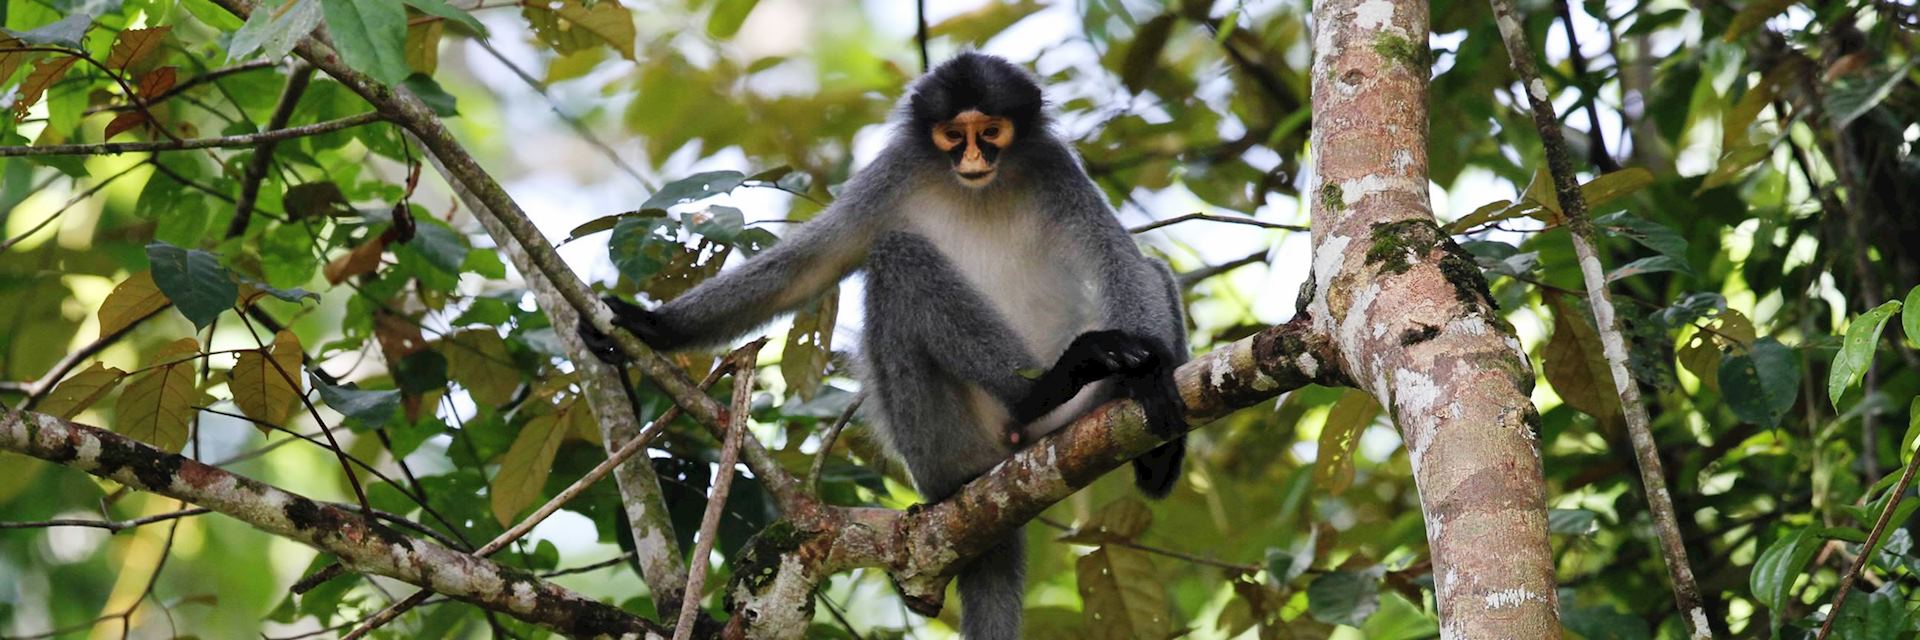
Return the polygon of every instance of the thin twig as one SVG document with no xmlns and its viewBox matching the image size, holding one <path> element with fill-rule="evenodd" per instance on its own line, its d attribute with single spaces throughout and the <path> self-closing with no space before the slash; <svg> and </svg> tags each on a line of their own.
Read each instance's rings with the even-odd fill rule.
<svg viewBox="0 0 1920 640">
<path fill-rule="evenodd" d="M 150 524 L 209 513 L 209 509 L 202 507 L 195 507 L 187 509 L 118 521 L 91 519 L 58 518 L 42 521 L 14 522 L 0 522 L 0 530 L 9 529 L 25 529 L 67 527 L 83 527 L 104 529 L 112 533 L 116 533 Z"/>
<path fill-rule="evenodd" d="M 805 486 L 817 491 L 817 485 L 826 461 L 830 454 L 841 432 L 862 404 L 866 398 L 866 392 L 863 391 L 856 395 L 847 407 L 823 436 L 821 447 L 817 453 L 806 477 Z"/>
<path fill-rule="evenodd" d="M 190 150 L 196 149 L 252 147 L 265 143 L 323 134 L 384 120 L 385 116 L 378 112 L 368 112 L 312 124 L 247 134 L 171 141 L 159 141 L 28 146 L 0 146 L 0 157 L 79 155 L 113 155 L 136 152 Z"/>
<path fill-rule="evenodd" d="M 1594 231 L 1550 96 L 1534 66 L 1533 55 L 1512 0 L 1490 0 L 1503 43 L 1529 102 L 1561 208 L 1565 213 L 1600 339 L 1640 471 L 1643 490 L 1672 585 L 1678 612 L 1692 639 L 1704 640 L 1712 637 L 1700 591 L 1689 562 L 1657 447 L 1650 431 L 1647 411 L 1641 400 L 1638 384 L 1629 371 L 1625 341 L 1595 246 Z"/>
<path fill-rule="evenodd" d="M 1920 465 L 1920 455 L 1914 455 L 1909 460 L 1899 480 L 1890 494 L 1863 546 L 1861 553 L 1854 559 L 1849 569 L 1843 577 L 1816 640 L 1826 640 L 1853 586 L 1886 530 L 1893 514 L 1903 500 Z"/>
<path fill-rule="evenodd" d="M 921 65 L 922 73 L 930 72 L 930 58 L 928 42 L 929 36 L 929 27 L 926 15 L 926 0 L 916 0 L 916 14 L 917 20 L 916 39 Z"/>
<path fill-rule="evenodd" d="M 549 578 L 590 572 L 618 565 L 623 562 L 629 561 L 636 557 L 636 552 L 628 551 L 620 555 L 597 562 L 581 566 L 555 570 L 538 574 L 542 578 Z"/>
<path fill-rule="evenodd" d="M 577 117 L 565 111 L 546 89 L 544 84 L 514 63 L 483 38 L 472 40 L 497 61 L 508 69 L 531 89 L 547 101 L 551 111 L 582 139 L 606 156 L 613 164 L 649 190 L 654 189 L 654 185 L 637 170 L 624 160 L 614 148 L 603 140 Z"/>
<path fill-rule="evenodd" d="M 48 215 L 45 219 L 19 234 L 0 242 L 0 252 L 4 252 L 14 246 L 35 234 L 61 217 L 72 207 L 89 198 L 115 181 L 147 163 L 141 162 L 130 166 L 93 184 L 87 189 L 72 197 L 57 210 Z M 10 147 L 0 147 L 2 151 Z"/>
<path fill-rule="evenodd" d="M 1277 229 L 1301 232 L 1307 232 L 1311 229 L 1307 226 L 1283 224 L 1264 221 L 1246 217 L 1223 216 L 1196 212 L 1156 221 L 1127 229 L 1129 233 L 1138 234 L 1187 221 L 1196 220 L 1254 226 L 1269 229 Z"/>
<path fill-rule="evenodd" d="M 696 547 L 690 561 L 686 592 L 674 631 L 674 640 L 690 640 L 701 603 L 704 584 L 719 523 L 735 472 L 750 412 L 757 353 L 764 339 L 753 342 L 732 354 L 733 372 L 733 391 L 728 415 L 729 423 L 724 439 L 718 467 L 696 542 Z"/>
<path fill-rule="evenodd" d="M 227 229 L 226 237 L 233 238 L 243 235 L 249 225 L 260 188 L 272 163 L 276 140 L 266 140 L 255 147 L 243 174 L 233 216 Z M 310 65 L 298 62 L 288 78 L 278 102 L 264 130 L 271 131 L 285 129 L 301 97 L 305 93 L 315 69 Z"/>
<path fill-rule="evenodd" d="M 1261 567 L 1255 564 L 1235 564 L 1197 555 L 1187 552 L 1142 544 L 1126 540 L 1116 540 L 1103 543 L 1133 549 L 1235 572 L 1251 574 L 1260 571 Z M 1069 532 L 1076 531 L 1076 528 L 1048 517 L 1041 516 L 1034 519 L 1037 521 L 1060 530 Z"/>
<path fill-rule="evenodd" d="M 188 90 L 203 84 L 217 80 L 227 76 L 263 68 L 274 66 L 277 61 L 261 59 L 242 63 L 231 66 L 207 71 L 179 83 L 159 95 L 147 100 L 147 106 L 154 106 L 178 96 Z M 106 105 L 91 107 L 85 111 L 86 116 L 109 111 L 115 112 L 135 110 L 135 105 Z"/>
<path fill-rule="evenodd" d="M 1244 266 L 1263 263 L 1267 258 L 1269 251 L 1261 250 L 1238 259 L 1177 274 L 1176 279 L 1179 285 L 1184 289 L 1197 284 L 1209 278 L 1226 273 Z"/>
</svg>

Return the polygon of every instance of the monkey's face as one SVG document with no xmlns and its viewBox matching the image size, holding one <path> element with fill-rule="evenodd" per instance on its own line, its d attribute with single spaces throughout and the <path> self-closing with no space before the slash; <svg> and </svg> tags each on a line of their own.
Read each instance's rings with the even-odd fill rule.
<svg viewBox="0 0 1920 640">
<path fill-rule="evenodd" d="M 1007 117 L 991 116 L 973 108 L 959 113 L 952 118 L 934 125 L 931 133 L 934 145 L 950 158 L 956 178 L 964 185 L 975 188 L 984 187 L 994 179 L 1000 153 L 1013 143 L 1015 134 L 1013 121 Z"/>
</svg>

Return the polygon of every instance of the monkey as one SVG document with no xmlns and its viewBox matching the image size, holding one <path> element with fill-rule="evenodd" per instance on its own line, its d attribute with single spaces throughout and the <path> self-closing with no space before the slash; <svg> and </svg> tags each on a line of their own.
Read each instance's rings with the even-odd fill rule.
<svg viewBox="0 0 1920 640">
<path fill-rule="evenodd" d="M 1136 485 L 1149 497 L 1164 497 L 1173 489 L 1185 451 L 1183 405 L 1172 372 L 1189 357 L 1179 288 L 1168 266 L 1143 254 L 1067 143 L 1056 134 L 1038 80 L 1023 69 L 999 57 L 965 51 L 916 80 L 895 110 L 889 143 L 873 162 L 850 178 L 834 203 L 770 249 L 651 310 L 615 297 L 606 298 L 618 325 L 661 352 L 717 346 L 811 300 L 860 268 L 865 272 L 865 333 L 856 368 L 877 412 L 879 430 L 928 502 L 940 501 L 1031 442 L 1111 399 L 1125 397 L 1140 403 L 1150 431 L 1167 442 L 1133 462 Z M 957 572 L 965 638 L 995 640 L 1020 637 L 1025 562 L 1022 536 L 1016 531 Z M 597 356 L 619 365 L 622 357 L 610 339 L 583 322 L 579 331 Z"/>
</svg>

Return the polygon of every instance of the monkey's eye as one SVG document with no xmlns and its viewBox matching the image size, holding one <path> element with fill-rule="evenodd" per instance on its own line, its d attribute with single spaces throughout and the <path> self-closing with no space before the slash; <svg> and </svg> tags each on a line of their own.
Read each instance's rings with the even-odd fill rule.
<svg viewBox="0 0 1920 640">
<path fill-rule="evenodd" d="M 989 127 L 984 130 L 983 135 L 989 138 L 995 138 L 999 136 L 1000 130 L 998 127 Z"/>
<path fill-rule="evenodd" d="M 964 133 L 957 129 L 947 129 L 944 133 L 945 137 L 950 141 L 959 142 L 964 138 Z"/>
</svg>

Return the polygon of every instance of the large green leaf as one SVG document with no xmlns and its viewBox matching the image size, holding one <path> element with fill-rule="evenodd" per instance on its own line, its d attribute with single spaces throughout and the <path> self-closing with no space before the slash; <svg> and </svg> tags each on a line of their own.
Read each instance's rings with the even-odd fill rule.
<svg viewBox="0 0 1920 640">
<path fill-rule="evenodd" d="M 469 29 L 479 36 L 484 37 L 488 36 L 488 31 L 479 21 L 466 11 L 448 4 L 445 0 L 403 0 L 406 5 L 429 15 L 451 20 Z"/>
<path fill-rule="evenodd" d="M 1778 426 L 1780 420 L 1794 404 L 1799 390 L 1801 371 L 1798 359 L 1792 350 L 1770 337 L 1758 339 L 1747 351 L 1725 357 L 1720 363 L 1717 376 L 1723 396 L 1734 414 L 1743 421 L 1771 428 Z"/>
<path fill-rule="evenodd" d="M 147 256 L 151 264 L 154 282 L 179 311 L 198 328 L 205 328 L 221 313 L 234 305 L 239 293 L 232 275 L 213 254 L 198 250 L 187 250 L 165 243 L 147 244 Z"/>
<path fill-rule="evenodd" d="M 276 60 L 287 55 L 299 41 L 314 30 L 321 22 L 321 0 L 288 0 L 278 6 L 260 5 L 235 32 L 228 48 L 228 58 L 238 60 L 247 58 L 256 53 L 269 60 Z"/>
<path fill-rule="evenodd" d="M 1771 610 L 1778 612 L 1791 596 L 1791 588 L 1801 569 L 1822 543 L 1809 529 L 1795 529 L 1774 541 L 1754 562 L 1750 576 L 1750 588 L 1754 597 Z M 1776 632 L 1783 621 L 1780 616 L 1775 615 L 1772 619 Z"/>
<path fill-rule="evenodd" d="M 1379 585 L 1385 569 L 1376 566 L 1360 571 L 1338 570 L 1329 572 L 1318 577 L 1308 586 L 1308 600 L 1309 612 L 1316 619 L 1327 623 L 1359 626 L 1379 608 Z"/>
<path fill-rule="evenodd" d="M 718 0 L 706 24 L 707 33 L 712 37 L 722 39 L 729 38 L 736 34 L 750 13 L 757 4 L 759 0 Z"/>
<path fill-rule="evenodd" d="M 736 171 L 713 171 L 695 174 L 665 185 L 642 204 L 641 209 L 663 209 L 680 203 L 700 200 L 731 191 L 745 181 L 745 175 Z"/>
<path fill-rule="evenodd" d="M 1890 301 L 1856 317 L 1846 330 L 1840 351 L 1835 355 L 1829 374 L 1828 391 L 1830 403 L 1837 409 L 1845 392 L 1860 381 L 1872 362 L 1880 335 L 1888 319 L 1903 306 L 1899 301 Z"/>
<path fill-rule="evenodd" d="M 336 45 L 335 49 L 349 66 L 387 85 L 400 85 L 410 73 L 405 54 L 407 19 L 404 5 L 398 0 L 322 0 L 326 22 Z"/>
<path fill-rule="evenodd" d="M 361 390 L 351 383 L 336 386 L 328 384 L 316 377 L 314 385 L 325 404 L 334 410 L 363 425 L 376 427 L 387 424 L 400 406 L 401 395 L 399 390 Z"/>
<path fill-rule="evenodd" d="M 1094 638 L 1121 640 L 1140 638 L 1163 638 L 1168 636 L 1172 628 L 1165 587 L 1155 572 L 1150 558 L 1145 552 L 1126 547 L 1103 546 L 1078 560 L 1076 570 L 1086 621 Z"/>
</svg>

